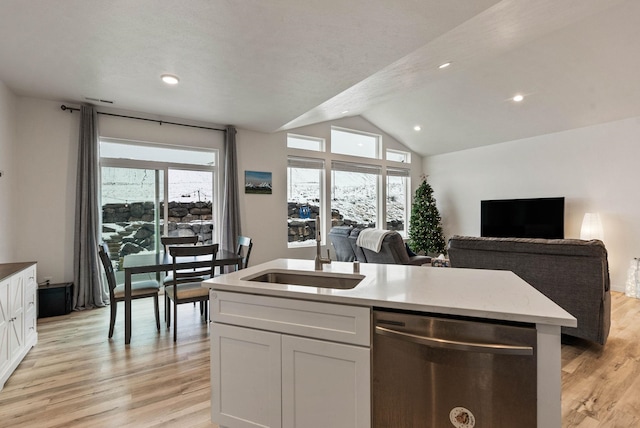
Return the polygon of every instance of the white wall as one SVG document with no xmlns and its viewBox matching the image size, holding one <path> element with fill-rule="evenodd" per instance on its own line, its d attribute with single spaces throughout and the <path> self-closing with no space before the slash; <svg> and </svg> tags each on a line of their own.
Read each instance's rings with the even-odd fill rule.
<svg viewBox="0 0 640 428">
<path fill-rule="evenodd" d="M 75 184 L 79 113 L 62 112 L 59 102 L 3 95 L 0 88 L 0 138 L 4 139 L 3 122 L 16 122 L 16 133 L 18 144 L 13 144 L 16 174 L 15 200 L 20 208 L 13 213 L 14 221 L 0 220 L 0 231 L 4 230 L 19 233 L 15 241 L 16 252 L 12 257 L 6 256 L 8 261 L 33 260 L 38 262 L 38 282 L 49 276 L 53 282 L 73 281 L 73 231 L 75 211 Z M 239 129 L 237 137 L 239 181 L 242 190 L 245 170 L 270 171 L 273 175 L 273 195 L 240 194 L 242 233 L 254 239 L 254 248 L 251 258 L 252 264 L 281 257 L 302 258 L 314 258 L 315 248 L 287 249 L 286 208 L 286 132 L 268 134 Z M 221 149 L 221 164 L 223 157 L 223 133 L 212 131 L 99 115 L 100 136 L 152 142 Z M 356 117 L 333 122 L 340 126 L 378 133 L 382 132 L 363 119 Z M 324 123 L 291 131 L 329 139 L 331 123 Z M 413 185 L 417 186 L 422 168 L 422 159 L 414 154 L 412 177 Z M 407 150 L 390 136 L 382 133 L 385 147 Z M 157 119 L 186 122 L 178 119 L 151 117 Z M 204 126 L 222 127 L 214 124 L 197 123 Z M 0 196 L 0 203 L 5 197 L 5 191 Z M 4 142 L 0 146 L 0 150 L 6 150 Z M 17 109 L 16 115 L 8 108 Z"/>
<path fill-rule="evenodd" d="M 15 241 L 13 208 L 14 200 L 14 192 L 17 175 L 17 170 L 15 166 L 15 148 L 17 144 L 17 139 L 15 122 L 16 112 L 16 98 L 10 90 L 0 80 L 0 170 L 3 174 L 0 178 L 0 263 L 15 261 Z"/>
<path fill-rule="evenodd" d="M 18 98 L 16 103 L 18 144 L 16 148 L 16 159 L 17 175 L 15 205 L 15 220 L 11 225 L 17 233 L 16 257 L 17 261 L 38 261 L 38 281 L 42 282 L 44 277 L 52 277 L 52 282 L 73 281 L 73 258 L 72 260 L 76 164 L 79 114 L 61 111 L 59 103 L 30 98 Z"/>
<path fill-rule="evenodd" d="M 603 222 L 605 244 L 608 250 L 612 288 L 623 292 L 629 265 L 632 259 L 640 256 L 640 199 L 637 188 L 640 181 L 640 117 L 453 153 L 424 158 L 424 169 L 433 188 L 441 215 L 446 236 L 455 234 L 476 236 L 480 235 L 480 200 L 488 199 L 565 196 L 565 237 L 579 238 L 581 222 L 585 212 L 599 212 Z"/>
</svg>

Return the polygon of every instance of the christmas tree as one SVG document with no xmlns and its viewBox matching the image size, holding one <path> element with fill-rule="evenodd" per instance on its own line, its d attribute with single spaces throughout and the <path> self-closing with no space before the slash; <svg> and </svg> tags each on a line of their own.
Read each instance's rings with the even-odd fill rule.
<svg viewBox="0 0 640 428">
<path fill-rule="evenodd" d="M 410 240 L 409 245 L 413 252 L 418 252 L 422 251 L 426 254 L 446 254 L 446 245 L 441 223 L 441 218 L 438 210 L 436 206 L 436 201 L 433 195 L 433 189 L 427 182 L 424 176 L 423 181 L 416 191 L 415 194 L 411 212 L 409 235 Z"/>
</svg>

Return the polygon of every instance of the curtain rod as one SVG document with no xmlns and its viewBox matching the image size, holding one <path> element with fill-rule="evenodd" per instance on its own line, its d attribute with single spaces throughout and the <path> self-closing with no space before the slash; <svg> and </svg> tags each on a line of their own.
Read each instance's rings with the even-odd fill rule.
<svg viewBox="0 0 640 428">
<path fill-rule="evenodd" d="M 209 127 L 194 125 L 158 120 L 124 115 L 102 112 L 98 111 L 97 114 L 116 117 L 132 119 L 145 121 L 156 122 L 160 124 L 167 124 L 188 127 L 202 129 L 218 131 L 227 132 L 223 129 Z M 79 108 L 70 107 L 63 104 L 60 108 L 64 111 L 68 110 L 71 114 L 74 111 L 80 111 Z"/>
</svg>

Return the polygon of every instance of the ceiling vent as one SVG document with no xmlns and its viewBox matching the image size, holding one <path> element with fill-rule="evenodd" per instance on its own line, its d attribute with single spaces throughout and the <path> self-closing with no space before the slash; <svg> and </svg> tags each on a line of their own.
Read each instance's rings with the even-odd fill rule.
<svg viewBox="0 0 640 428">
<path fill-rule="evenodd" d="M 90 101 L 103 103 L 110 104 L 114 104 L 114 101 L 109 100 L 101 99 L 90 97 L 85 97 L 85 100 Z"/>
</svg>

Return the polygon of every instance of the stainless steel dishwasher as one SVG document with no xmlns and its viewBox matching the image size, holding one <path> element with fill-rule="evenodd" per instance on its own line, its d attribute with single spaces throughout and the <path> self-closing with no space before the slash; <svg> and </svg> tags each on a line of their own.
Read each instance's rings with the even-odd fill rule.
<svg viewBox="0 0 640 428">
<path fill-rule="evenodd" d="M 514 428 L 536 427 L 537 388 L 536 331 L 534 325 L 493 323 L 483 320 L 376 310 L 374 316 L 372 375 L 372 409 L 373 427 L 378 428 Z"/>
</svg>

